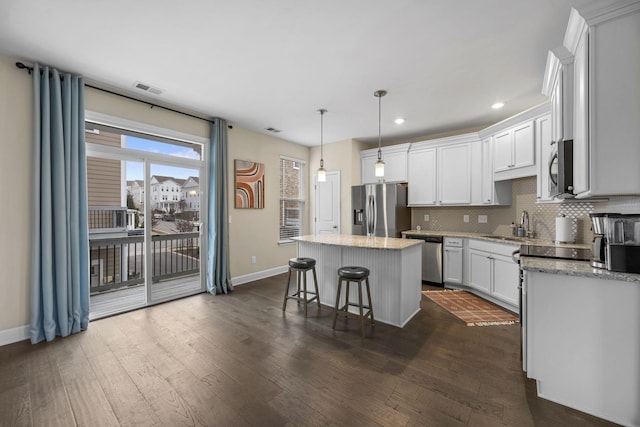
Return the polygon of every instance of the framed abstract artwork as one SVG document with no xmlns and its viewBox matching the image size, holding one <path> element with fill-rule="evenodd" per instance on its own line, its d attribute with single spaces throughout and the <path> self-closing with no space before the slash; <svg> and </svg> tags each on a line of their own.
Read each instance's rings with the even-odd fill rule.
<svg viewBox="0 0 640 427">
<path fill-rule="evenodd" d="M 264 164 L 234 159 L 235 173 L 235 208 L 243 209 L 247 208 L 252 209 L 257 209 L 264 208 L 264 186 L 265 182 L 264 171 Z"/>
</svg>

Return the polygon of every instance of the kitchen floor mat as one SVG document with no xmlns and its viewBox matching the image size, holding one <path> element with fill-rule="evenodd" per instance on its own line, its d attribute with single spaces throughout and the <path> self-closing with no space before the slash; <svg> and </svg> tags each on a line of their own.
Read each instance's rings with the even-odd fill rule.
<svg viewBox="0 0 640 427">
<path fill-rule="evenodd" d="M 451 313 L 463 321 L 469 326 L 482 326 L 505 325 L 515 324 L 519 322 L 518 316 L 479 297 L 468 292 L 460 290 L 431 290 L 422 292 L 425 296 Z"/>
</svg>

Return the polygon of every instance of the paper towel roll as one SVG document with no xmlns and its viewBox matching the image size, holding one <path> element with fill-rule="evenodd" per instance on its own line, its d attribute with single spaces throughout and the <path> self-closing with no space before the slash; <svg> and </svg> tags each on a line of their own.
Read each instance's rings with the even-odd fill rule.
<svg viewBox="0 0 640 427">
<path fill-rule="evenodd" d="M 574 240 L 572 229 L 572 219 L 564 216 L 556 217 L 556 242 L 573 242 Z"/>
</svg>

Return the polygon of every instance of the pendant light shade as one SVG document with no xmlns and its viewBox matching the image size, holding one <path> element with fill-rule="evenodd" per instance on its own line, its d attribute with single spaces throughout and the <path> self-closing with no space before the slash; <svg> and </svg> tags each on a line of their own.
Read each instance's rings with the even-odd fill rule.
<svg viewBox="0 0 640 427">
<path fill-rule="evenodd" d="M 318 182 L 325 182 L 326 180 L 326 169 L 324 168 L 323 151 L 323 115 L 328 111 L 325 109 L 319 109 L 318 112 L 320 113 L 321 119 L 321 152 L 320 167 L 317 172 L 317 178 Z"/>
<path fill-rule="evenodd" d="M 387 94 L 387 91 L 383 90 L 379 90 L 373 93 L 378 98 L 379 104 L 378 125 L 378 159 L 375 165 L 375 177 L 380 178 L 384 178 L 384 169 L 385 165 L 382 159 L 381 144 L 381 98 Z"/>
</svg>

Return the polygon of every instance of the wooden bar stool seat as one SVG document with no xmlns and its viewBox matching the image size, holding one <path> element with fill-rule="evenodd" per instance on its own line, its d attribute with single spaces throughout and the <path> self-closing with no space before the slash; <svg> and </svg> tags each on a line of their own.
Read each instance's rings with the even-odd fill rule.
<svg viewBox="0 0 640 427">
<path fill-rule="evenodd" d="M 316 263 L 316 259 L 305 257 L 297 257 L 289 260 L 289 272 L 282 310 L 285 311 L 287 302 L 289 299 L 293 299 L 304 304 L 305 317 L 307 317 L 307 304 L 315 300 L 316 300 L 320 310 L 320 306 L 317 277 L 315 267 Z M 307 272 L 312 270 L 314 283 L 315 292 L 307 290 Z M 290 288 L 291 275 L 294 270 L 296 273 L 296 278 L 297 290 L 289 296 Z"/>
<path fill-rule="evenodd" d="M 370 270 L 364 267 L 350 266 L 338 268 L 338 286 L 334 310 L 333 329 L 335 330 L 338 313 L 344 313 L 347 320 L 350 306 L 359 308 L 359 315 L 361 326 L 361 334 L 364 338 L 364 321 L 367 316 L 371 319 L 371 326 L 375 325 L 369 281 Z M 358 284 L 358 303 L 349 302 L 350 284 L 352 282 Z M 345 304 L 339 308 L 343 280 L 346 284 L 345 289 Z M 367 295 L 367 306 L 363 302 L 362 282 L 365 282 Z"/>
</svg>

